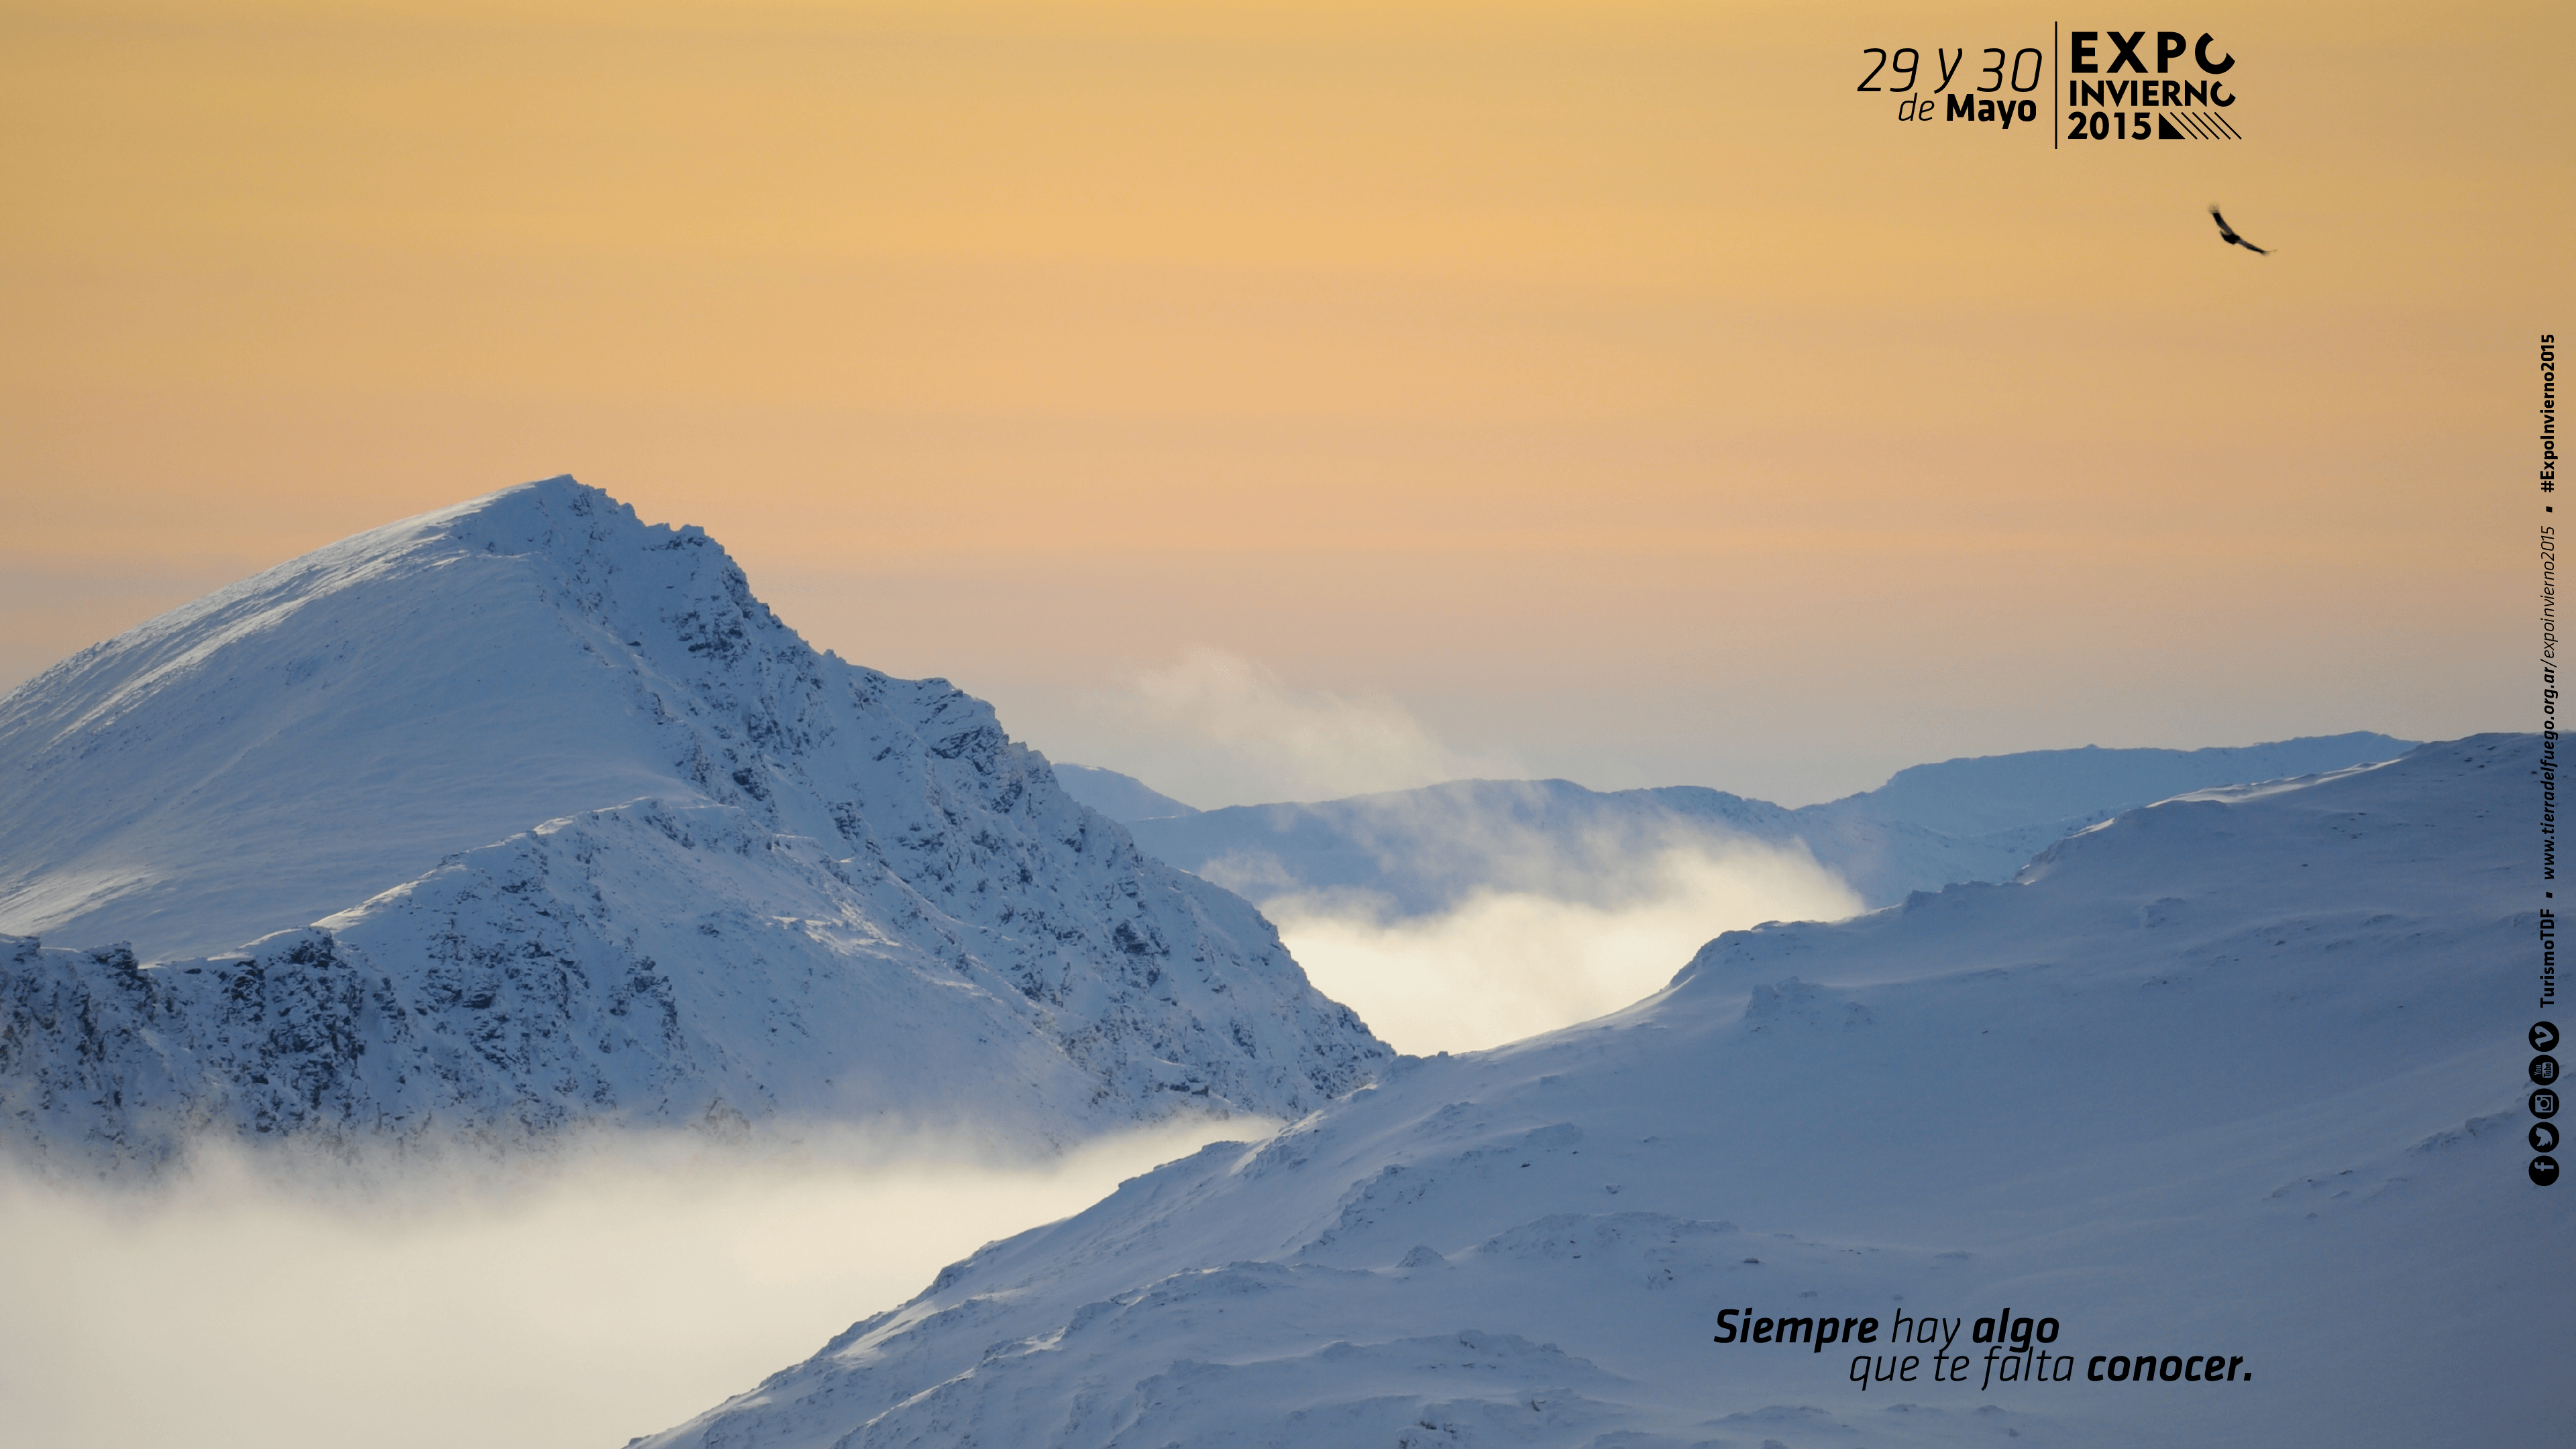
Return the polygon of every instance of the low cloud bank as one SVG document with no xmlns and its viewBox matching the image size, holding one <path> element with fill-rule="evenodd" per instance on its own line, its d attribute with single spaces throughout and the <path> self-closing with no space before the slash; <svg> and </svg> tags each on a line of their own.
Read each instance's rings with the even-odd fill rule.
<svg viewBox="0 0 2576 1449">
<path fill-rule="evenodd" d="M 1355 1008 L 1381 1038 L 1408 1054 L 1481 1049 L 1604 1015 L 1660 990 L 1702 944 L 1720 933 L 1772 920 L 1840 919 L 1863 909 L 1857 893 L 1805 853 L 1742 841 L 1675 844 L 1615 869 L 1615 880 L 1558 874 L 1550 890 L 1481 889 L 1440 914 L 1392 918 L 1364 895 L 1328 893 L 1271 896 L 1260 903 L 1319 990 Z"/>
<path fill-rule="evenodd" d="M 1123 1180 L 1216 1140 L 1265 1136 L 1275 1123 L 1196 1121 L 1104 1140 L 1047 1163 L 1007 1162 L 932 1142 L 847 1138 L 781 1150 L 664 1140 L 606 1141 L 505 1184 L 424 1177 L 341 1186 L 257 1175 L 221 1154 L 201 1159 L 186 1179 L 147 1193 L 62 1187 L 15 1175 L 0 1180 L 1 1391 L 10 1442 L 75 1448 L 163 1443 L 289 1449 L 612 1446 L 683 1420 L 812 1352 L 855 1319 L 907 1299 L 976 1246 L 1087 1208 Z"/>
</svg>

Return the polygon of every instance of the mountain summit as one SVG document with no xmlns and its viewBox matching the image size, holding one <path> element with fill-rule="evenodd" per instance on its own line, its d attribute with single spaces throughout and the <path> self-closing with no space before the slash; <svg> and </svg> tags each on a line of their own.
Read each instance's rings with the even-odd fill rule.
<svg viewBox="0 0 2576 1449">
<path fill-rule="evenodd" d="M 752 595 L 742 570 L 700 529 L 649 526 L 605 494 L 561 476 L 358 535 L 229 587 L 62 662 L 0 702 L 0 929 L 22 935 L 0 944 L 0 1108 L 21 1144 L 157 1158 L 196 1126 L 356 1141 L 449 1129 L 508 1138 L 585 1122 L 964 1121 L 1051 1141 L 1166 1114 L 1178 1105 L 1292 1116 L 1365 1082 L 1388 1053 L 1347 1010 L 1313 992 L 1266 922 L 1241 900 L 1143 856 L 1121 828 L 1066 796 L 1043 757 L 1009 740 L 989 707 L 940 680 L 902 681 L 817 653 Z"/>
</svg>

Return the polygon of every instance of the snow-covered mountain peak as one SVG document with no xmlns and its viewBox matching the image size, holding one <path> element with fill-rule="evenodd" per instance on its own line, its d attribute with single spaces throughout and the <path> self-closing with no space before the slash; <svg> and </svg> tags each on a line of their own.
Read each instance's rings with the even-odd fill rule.
<svg viewBox="0 0 2576 1449">
<path fill-rule="evenodd" d="M 819 656 L 752 594 L 742 570 L 699 528 L 644 525 L 630 508 L 567 477 L 527 484 L 355 536 L 218 591 L 67 660 L 0 701 L 0 811 L 14 822 L 0 878 L 0 927 L 86 941 L 128 938 L 145 957 L 218 951 L 292 920 L 298 924 L 398 884 L 438 860 L 554 818 L 643 796 L 689 793 L 744 808 L 778 828 L 817 837 L 835 834 L 834 804 L 807 768 L 833 738 L 825 675 L 860 708 L 878 699 L 924 717 L 953 759 L 1005 743 L 989 708 L 938 680 L 896 681 Z"/>
<path fill-rule="evenodd" d="M 559 477 L 374 530 L 267 571 L 65 661 L 0 704 L 0 930 L 83 948 L 130 941 L 133 956 L 15 945 L 0 991 L 0 1101 L 38 1140 L 103 1139 L 157 1153 L 169 1122 L 276 1120 L 340 1134 L 414 1136 L 436 1123 L 545 1129 L 586 1118 L 686 1122 L 714 1108 L 749 1116 L 983 1116 L 1012 1134 L 1059 1140 L 1194 1101 L 1219 1111 L 1301 1112 L 1364 1081 L 1389 1054 L 1346 1009 L 1318 996 L 1251 906 L 1144 856 L 1120 828 L 1065 795 L 1044 758 L 1007 738 L 990 707 L 940 680 L 901 681 L 815 652 L 753 595 L 742 570 L 700 529 L 647 526 L 606 494 Z M 333 944 L 245 975 L 240 947 L 318 922 Z M 296 1102 L 268 1101 L 286 1078 L 320 1085 Z M 648 1009 L 664 1025 L 637 1037 L 630 1015 Z M 280 1033 L 279 1014 L 335 1024 Z M 120 975 L 114 959 L 172 964 Z"/>
<path fill-rule="evenodd" d="M 511 559 L 530 579 L 565 582 L 617 572 L 609 556 L 618 544 L 630 554 L 674 546 L 683 534 L 704 538 L 702 530 L 648 526 L 604 494 L 566 476 L 517 486 L 358 534 L 233 583 L 68 659 L 13 696 L 0 718 L 15 727 L 22 718 L 51 718 L 63 737 L 111 723 L 164 688 L 217 661 L 240 663 L 239 650 L 296 641 L 295 616 L 350 592 L 370 589 L 399 591 L 472 555 Z M 326 664 L 322 658 L 295 658 L 290 673 L 308 679 Z M 87 706 L 66 716 L 64 705 Z"/>
</svg>

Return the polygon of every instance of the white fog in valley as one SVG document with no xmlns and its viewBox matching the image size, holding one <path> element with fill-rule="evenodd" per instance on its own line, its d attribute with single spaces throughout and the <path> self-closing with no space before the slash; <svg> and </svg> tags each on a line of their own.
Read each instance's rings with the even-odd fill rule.
<svg viewBox="0 0 2576 1449">
<path fill-rule="evenodd" d="M 471 1188 L 420 1175 L 371 1187 L 262 1180 L 217 1155 L 165 1191 L 112 1193 L 12 1178 L 0 1184 L 0 1275 L 13 1301 L 0 1322 L 0 1390 L 19 1442 L 92 1445 L 164 1443 L 292 1449 L 347 1445 L 357 1425 L 370 1446 L 614 1446 L 688 1418 L 814 1351 L 853 1321 L 906 1300 L 980 1245 L 1080 1211 L 1135 1175 L 1215 1140 L 1265 1137 L 1275 1124 L 1242 1118 L 1116 1136 L 1044 1165 L 1000 1164 L 948 1144 L 850 1139 L 783 1153 L 662 1142 L 599 1146 L 577 1162 Z M 1264 906 L 1319 989 L 1354 1006 L 1388 1043 L 1417 1054 L 1484 1048 L 1609 1012 L 1655 992 L 1714 934 L 1772 919 L 1843 917 L 1860 909 L 1850 889 L 1801 853 L 1699 844 L 1676 846 L 1581 894 L 1624 896 L 1612 904 L 1515 891 L 1480 891 L 1443 914 L 1384 921 L 1364 904 L 1321 896 L 1275 898 Z"/>
<path fill-rule="evenodd" d="M 1750 843 L 1673 845 L 1615 884 L 1569 882 L 1562 894 L 1482 890 L 1440 914 L 1386 920 L 1365 900 L 1321 894 L 1274 896 L 1261 904 L 1317 988 L 1354 1008 L 1387 1043 L 1414 1055 L 1482 1049 L 1594 1018 L 1659 991 L 1704 943 L 1721 933 L 1773 920 L 1838 920 L 1861 911 L 1859 895 L 1805 854 Z"/>
<path fill-rule="evenodd" d="M 908 1299 L 978 1246 L 1084 1209 L 1127 1179 L 1211 1141 L 1267 1137 L 1274 1122 L 1201 1120 L 1101 1141 L 1046 1165 L 1000 1165 L 919 1141 L 893 1146 L 856 1139 L 786 1154 L 679 1144 L 620 1145 L 510 1184 L 467 1187 L 418 1178 L 368 1189 L 256 1180 L 235 1162 L 214 1159 L 166 1191 L 143 1194 L 0 1180 L 0 1397 L 9 1445 L 199 1445 L 264 1449 L 609 1448 L 690 1417 L 812 1352 L 855 1320 Z"/>
</svg>

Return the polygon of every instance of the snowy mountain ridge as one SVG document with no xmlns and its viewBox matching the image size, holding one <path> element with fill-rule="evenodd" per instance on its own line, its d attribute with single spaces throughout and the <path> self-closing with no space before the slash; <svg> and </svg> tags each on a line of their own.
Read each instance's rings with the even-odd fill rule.
<svg viewBox="0 0 2576 1449">
<path fill-rule="evenodd" d="M 1065 796 L 1043 758 L 1007 739 L 989 707 L 939 680 L 901 681 L 815 653 L 753 596 L 741 571 L 700 530 L 647 527 L 605 495 L 564 478 L 523 486 L 353 538 L 252 578 L 65 661 L 0 702 L 0 927 L 19 934 L 0 965 L 0 1113 L 18 1147 L 72 1160 L 159 1162 L 197 1131 L 301 1135 L 334 1151 L 443 1137 L 522 1142 L 572 1126 L 876 1120 L 976 1122 L 1005 1139 L 1048 1143 L 1182 1109 L 1293 1115 L 1361 1084 L 1389 1054 L 1349 1012 L 1313 992 L 1268 925 L 1244 902 L 1145 857 L 1120 828 Z M 36 934 L 91 944 L 124 937 L 136 948 L 44 949 Z"/>
<path fill-rule="evenodd" d="M 658 1449 L 869 1449 L 900 1444 L 1578 1446 L 1632 1449 L 1845 1445 L 2500 1442 L 2538 1422 L 2576 1279 L 2554 1244 L 2571 1225 L 2570 1200 L 2523 1179 L 2520 1032 L 2533 935 L 2521 831 L 2538 757 L 2533 737 L 2491 736 L 2419 748 L 2395 763 L 2155 805 L 2063 841 L 2010 883 L 1955 886 L 1841 923 L 1772 925 L 1712 940 L 1662 994 L 1601 1020 L 1485 1052 L 1413 1061 L 1263 1143 L 1218 1144 L 1135 1180 L 1086 1213 L 987 1247 L 901 1306 L 863 1319 L 807 1360 L 647 1443 Z M 1984 1343 L 1964 1381 L 1895 1381 L 1896 1345 L 1733 1347 L 1711 1341 L 1720 1308 L 1848 1324 L 1929 1315 L 1964 1324 L 2007 1308 L 2062 1325 L 2063 1377 L 1996 1382 Z M 2217 1388 L 2088 1379 L 2087 1368 L 2139 1353 L 2237 1355 L 2244 1375 Z"/>
<path fill-rule="evenodd" d="M 2040 849 L 2076 830 L 2176 794 L 2223 784 L 2296 776 L 2397 757 L 2411 742 L 2360 732 L 2243 747 L 2194 750 L 2052 750 L 1953 760 L 1902 769 L 1879 789 L 1797 809 L 1696 785 L 1600 792 L 1563 780 L 1466 780 L 1324 802 L 1250 805 L 1200 812 L 1156 810 L 1128 822 L 1137 842 L 1159 857 L 1264 903 L 1286 896 L 1341 895 L 1400 918 L 1447 910 L 1478 891 L 1518 891 L 1611 904 L 1602 894 L 1652 877 L 1655 856 L 1679 846 L 1719 847 L 1744 840 L 1807 854 L 1848 883 L 1872 908 L 1954 882 L 2007 880 Z"/>
<path fill-rule="evenodd" d="M 1716 848 L 1747 841 L 1811 856 L 1878 905 L 1926 882 L 2007 875 L 2028 857 L 1956 840 L 1921 826 L 1857 817 L 1818 820 L 1778 805 L 1699 786 L 1599 793 L 1569 781 L 1465 780 L 1333 801 L 1226 807 L 1183 817 L 1134 820 L 1128 830 L 1148 852 L 1262 903 L 1294 897 L 1336 899 L 1394 918 L 1437 914 L 1483 891 L 1512 891 L 1610 906 L 1656 878 L 1656 859 L 1675 848 Z"/>
</svg>

